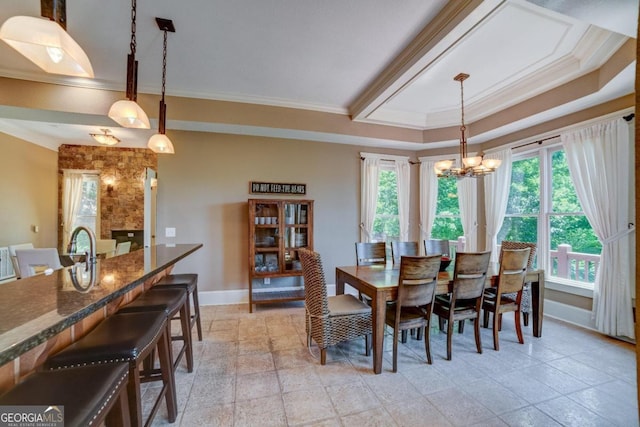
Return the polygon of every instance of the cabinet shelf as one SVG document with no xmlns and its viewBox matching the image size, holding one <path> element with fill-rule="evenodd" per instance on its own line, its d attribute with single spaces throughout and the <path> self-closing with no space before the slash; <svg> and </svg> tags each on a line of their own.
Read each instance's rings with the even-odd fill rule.
<svg viewBox="0 0 640 427">
<path fill-rule="evenodd" d="M 263 304 L 304 299 L 304 288 L 301 265 L 297 251 L 301 248 L 313 249 L 313 200 L 248 199 L 249 215 L 249 291 L 250 313 L 254 304 Z"/>
</svg>

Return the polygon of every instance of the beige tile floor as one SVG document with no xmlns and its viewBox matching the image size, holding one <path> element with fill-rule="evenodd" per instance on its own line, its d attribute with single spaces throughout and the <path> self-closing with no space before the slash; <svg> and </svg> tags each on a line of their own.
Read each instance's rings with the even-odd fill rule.
<svg viewBox="0 0 640 427">
<path fill-rule="evenodd" d="M 305 346 L 304 310 L 300 302 L 279 306 L 261 306 L 251 315 L 247 305 L 202 307 L 204 340 L 195 344 L 195 370 L 190 375 L 183 366 L 177 372 L 179 416 L 174 426 L 545 426 L 638 426 L 635 352 L 634 346 L 546 317 L 542 338 L 532 338 L 530 327 L 525 329 L 525 345 L 517 344 L 511 315 L 505 315 L 499 352 L 493 351 L 491 329 L 482 330 L 483 354 L 476 353 L 471 324 L 453 338 L 453 361 L 446 361 L 446 335 L 434 329 L 431 336 L 433 365 L 426 364 L 424 342 L 410 338 L 400 349 L 398 374 L 391 372 L 391 339 L 386 338 L 383 373 L 375 376 L 372 371 L 372 358 L 364 356 L 364 338 L 336 346 L 328 352 L 328 364 L 322 367 Z M 164 404 L 154 419 L 154 425 L 168 424 Z M 148 385 L 143 398 L 146 409 L 158 389 Z M 312 353 L 317 356 L 319 350 L 312 346 Z"/>
</svg>

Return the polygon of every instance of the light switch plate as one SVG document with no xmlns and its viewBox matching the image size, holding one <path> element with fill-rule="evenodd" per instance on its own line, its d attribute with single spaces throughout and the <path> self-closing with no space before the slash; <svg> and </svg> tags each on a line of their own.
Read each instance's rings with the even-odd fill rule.
<svg viewBox="0 0 640 427">
<path fill-rule="evenodd" d="M 176 237 L 176 228 L 174 227 L 169 227 L 165 228 L 165 237 Z"/>
</svg>

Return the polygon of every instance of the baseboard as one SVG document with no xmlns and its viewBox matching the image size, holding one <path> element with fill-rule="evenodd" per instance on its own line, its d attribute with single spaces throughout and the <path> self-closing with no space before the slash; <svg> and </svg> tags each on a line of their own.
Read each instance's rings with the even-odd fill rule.
<svg viewBox="0 0 640 427">
<path fill-rule="evenodd" d="M 588 329 L 596 331 L 594 320 L 592 318 L 592 311 L 584 309 L 550 300 L 545 299 L 544 304 L 544 316 L 550 317 Z"/>
<path fill-rule="evenodd" d="M 211 291 L 198 291 L 200 305 L 223 305 L 244 304 L 248 304 L 249 300 L 249 293 L 247 288 L 243 290 Z M 329 284 L 327 288 L 328 295 L 335 295 L 335 284 Z"/>
</svg>

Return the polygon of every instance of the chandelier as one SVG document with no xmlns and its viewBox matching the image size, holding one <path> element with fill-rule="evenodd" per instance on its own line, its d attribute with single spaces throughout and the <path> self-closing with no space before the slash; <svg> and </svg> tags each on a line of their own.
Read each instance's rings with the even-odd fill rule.
<svg viewBox="0 0 640 427">
<path fill-rule="evenodd" d="M 101 129 L 102 133 L 90 133 L 90 136 L 99 143 L 105 145 L 112 146 L 118 144 L 121 140 L 115 136 L 111 134 L 109 129 Z"/>
<path fill-rule="evenodd" d="M 469 74 L 461 73 L 454 77 L 454 80 L 460 82 L 461 94 L 461 123 L 460 130 L 461 134 L 460 139 L 460 167 L 454 167 L 454 160 L 449 159 L 436 162 L 434 169 L 438 178 L 450 178 L 454 177 L 459 179 L 467 177 L 481 177 L 495 171 L 501 165 L 501 160 L 497 159 L 484 159 L 483 156 L 477 156 L 469 157 L 467 153 L 467 142 L 465 134 L 466 128 L 464 120 L 464 104 L 463 83 L 469 76 Z"/>
</svg>

